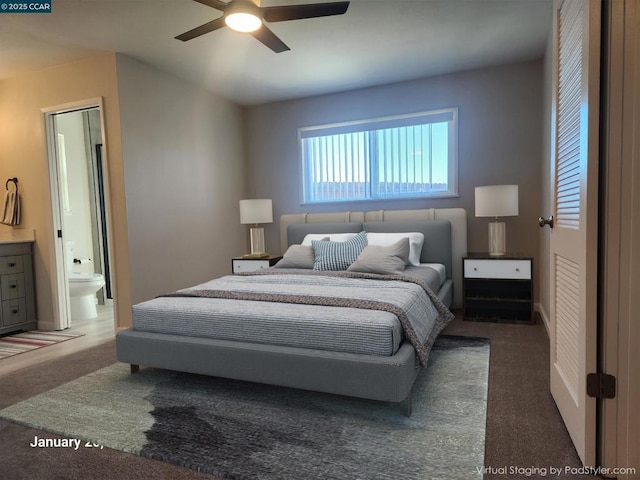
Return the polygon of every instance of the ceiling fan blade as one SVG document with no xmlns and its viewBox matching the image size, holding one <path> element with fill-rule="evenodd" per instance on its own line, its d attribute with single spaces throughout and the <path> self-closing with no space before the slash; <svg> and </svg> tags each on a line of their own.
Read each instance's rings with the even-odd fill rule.
<svg viewBox="0 0 640 480">
<path fill-rule="evenodd" d="M 227 8 L 229 4 L 221 1 L 219 0 L 193 0 L 195 1 L 218 10 L 223 11 Z"/>
<path fill-rule="evenodd" d="M 276 53 L 280 53 L 284 51 L 290 50 L 290 48 L 281 40 L 269 29 L 263 24 L 259 29 L 253 32 L 249 32 L 252 36 L 261 42 L 272 50 Z"/>
<path fill-rule="evenodd" d="M 225 26 L 224 17 L 220 17 L 210 22 L 204 24 L 191 30 L 184 33 L 175 37 L 175 39 L 186 41 L 216 30 Z"/>
<path fill-rule="evenodd" d="M 344 14 L 348 9 L 350 2 L 348 1 L 312 4 L 266 7 L 262 8 L 264 20 L 268 22 L 275 22 L 302 19 L 338 15 Z"/>
</svg>

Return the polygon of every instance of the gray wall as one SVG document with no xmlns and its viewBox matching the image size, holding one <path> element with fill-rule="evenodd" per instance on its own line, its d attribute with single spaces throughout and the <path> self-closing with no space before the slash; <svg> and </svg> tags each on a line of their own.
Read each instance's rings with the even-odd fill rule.
<svg viewBox="0 0 640 480">
<path fill-rule="evenodd" d="M 242 112 L 240 107 L 229 101 L 123 55 L 117 55 L 117 71 L 120 106 L 128 226 L 132 304 L 167 292 L 193 285 L 230 272 L 231 257 L 244 251 L 245 231 L 239 223 L 238 201 L 246 192 L 246 176 L 242 138 Z"/>
<path fill-rule="evenodd" d="M 518 184 L 520 188 L 520 216 L 507 218 L 507 249 L 537 258 L 539 234 L 536 219 L 541 213 L 541 185 L 542 91 L 543 61 L 539 60 L 489 68 L 342 93 L 249 107 L 245 108 L 245 132 L 248 166 L 249 194 L 255 198 L 272 198 L 274 203 L 274 220 L 284 213 L 361 210 L 462 207 L 467 209 L 469 233 L 468 248 L 470 252 L 487 251 L 487 218 L 474 218 L 474 186 L 497 184 Z M 324 206 L 300 205 L 300 195 L 297 136 L 298 127 L 436 109 L 446 107 L 459 107 L 459 197 L 439 200 L 400 200 L 344 203 Z M 279 231 L 275 223 L 266 227 L 267 249 L 271 252 L 279 252 Z"/>
</svg>

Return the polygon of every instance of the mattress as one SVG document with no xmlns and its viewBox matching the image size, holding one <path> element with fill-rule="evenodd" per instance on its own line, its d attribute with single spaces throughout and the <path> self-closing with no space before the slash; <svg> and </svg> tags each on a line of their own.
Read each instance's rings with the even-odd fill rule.
<svg viewBox="0 0 640 480">
<path fill-rule="evenodd" d="M 446 270 L 445 265 L 438 263 L 421 263 L 420 266 L 424 267 L 428 267 L 434 270 L 438 273 L 439 277 L 439 283 L 436 290 L 435 288 L 434 290 L 433 285 L 429 287 L 437 293 L 438 290 L 446 280 Z"/>
<path fill-rule="evenodd" d="M 389 356 L 396 353 L 404 337 L 400 323 L 394 314 L 386 311 L 357 309 L 344 307 L 290 304 L 220 298 L 198 298 L 161 297 L 133 306 L 133 330 L 265 344 L 360 354 Z M 436 293 L 442 276 L 432 268 L 425 266 L 406 267 L 405 275 L 425 280 Z M 423 295 L 406 296 L 407 308 L 433 316 L 434 305 Z M 228 283 L 241 282 L 239 276 L 228 276 L 184 290 L 216 288 L 220 281 Z M 399 301 L 403 295 L 396 284 L 380 290 L 382 296 L 386 295 L 390 301 Z M 307 285 L 302 281 L 296 286 L 300 292 L 314 288 L 311 284 Z M 273 290 L 278 291 L 278 277 L 273 277 Z M 340 289 L 338 295 L 349 295 L 348 290 Z M 425 324 L 424 331 L 428 333 L 430 326 Z M 382 302 L 386 298 L 376 298 Z"/>
</svg>

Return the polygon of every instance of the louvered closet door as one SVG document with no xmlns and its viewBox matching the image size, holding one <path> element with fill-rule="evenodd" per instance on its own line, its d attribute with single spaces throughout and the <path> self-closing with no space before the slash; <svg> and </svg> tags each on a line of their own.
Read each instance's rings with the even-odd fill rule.
<svg viewBox="0 0 640 480">
<path fill-rule="evenodd" d="M 597 200 L 599 99 L 599 62 L 600 8 L 597 1 L 565 0 L 556 4 L 554 25 L 556 65 L 554 76 L 554 124 L 553 185 L 555 225 L 550 234 L 551 268 L 551 363 L 551 391 L 583 464 L 591 466 L 595 464 L 595 400 L 586 396 L 586 374 L 596 371 L 597 226 L 598 214 Z"/>
</svg>

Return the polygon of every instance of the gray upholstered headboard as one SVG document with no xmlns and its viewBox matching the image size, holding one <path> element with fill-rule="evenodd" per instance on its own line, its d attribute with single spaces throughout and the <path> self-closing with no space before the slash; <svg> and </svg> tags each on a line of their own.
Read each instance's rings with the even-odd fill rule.
<svg viewBox="0 0 640 480">
<path fill-rule="evenodd" d="M 438 263 L 446 265 L 447 278 L 452 278 L 453 269 L 452 262 L 451 223 L 447 220 L 425 220 L 412 222 L 401 221 L 395 222 L 334 223 L 298 224 L 289 224 L 287 230 L 287 239 L 288 245 L 301 243 L 305 236 L 310 233 L 320 234 L 325 233 L 329 234 L 336 233 L 356 233 L 361 231 L 390 233 L 399 232 L 419 232 L 424 234 L 424 242 L 420 259 L 420 263 Z"/>
<path fill-rule="evenodd" d="M 466 210 L 459 208 L 445 208 L 443 209 L 392 210 L 382 210 L 363 212 L 307 213 L 281 215 L 280 228 L 281 249 L 283 253 L 289 244 L 289 226 L 302 224 L 307 233 L 331 233 L 358 232 L 362 230 L 364 225 L 370 222 L 381 223 L 398 224 L 407 222 L 413 226 L 418 222 L 437 220 L 446 220 L 450 222 L 451 268 L 447 268 L 447 275 L 453 279 L 454 289 L 453 308 L 462 308 L 462 259 L 467 253 L 467 225 Z M 291 238 L 291 243 L 299 243 L 305 235 L 301 235 L 296 242 Z M 326 231 L 329 226 L 333 227 L 331 232 Z M 430 247 L 425 247 L 423 251 L 428 252 Z M 444 260 L 436 263 L 448 264 Z M 416 231 L 414 227 L 407 231 Z"/>
<path fill-rule="evenodd" d="M 311 224 L 301 223 L 288 225 L 287 232 L 287 245 L 298 244 L 302 243 L 304 237 L 308 234 L 341 233 L 357 233 L 363 230 L 362 223 L 358 222 L 359 223 L 317 223 Z"/>
</svg>

